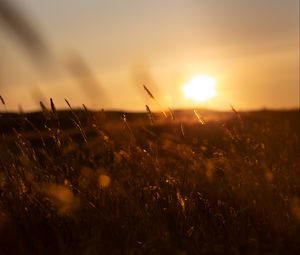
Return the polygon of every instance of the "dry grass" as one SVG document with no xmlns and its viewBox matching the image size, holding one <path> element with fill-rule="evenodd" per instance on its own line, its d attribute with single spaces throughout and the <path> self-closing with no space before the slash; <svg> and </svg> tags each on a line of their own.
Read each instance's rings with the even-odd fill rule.
<svg viewBox="0 0 300 255">
<path fill-rule="evenodd" d="M 300 208 L 299 119 L 299 111 L 282 112 L 232 113 L 233 117 L 225 122 L 203 122 L 199 111 L 195 111 L 196 117 L 194 122 L 183 122 L 176 119 L 176 111 L 171 113 L 176 120 L 154 121 L 161 116 L 150 111 L 151 123 L 147 117 L 138 121 L 129 115 L 118 114 L 116 119 L 102 112 L 74 111 L 68 102 L 71 112 L 63 113 L 56 110 L 52 100 L 52 112 L 43 105 L 43 114 L 13 118 L 14 127 L 2 128 L 0 167 L 0 254 L 7 254 L 294 254 L 298 253 L 300 233 Z M 9 120 L 9 114 L 2 114 L 2 123 Z"/>
</svg>

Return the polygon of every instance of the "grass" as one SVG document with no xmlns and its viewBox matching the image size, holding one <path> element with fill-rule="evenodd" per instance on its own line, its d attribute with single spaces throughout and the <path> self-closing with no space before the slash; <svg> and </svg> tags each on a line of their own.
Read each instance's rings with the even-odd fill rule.
<svg viewBox="0 0 300 255">
<path fill-rule="evenodd" d="M 147 113 L 137 115 L 89 111 L 85 106 L 83 111 L 74 110 L 69 103 L 70 111 L 57 111 L 51 99 L 51 111 L 44 106 L 41 113 L 15 115 L 3 112 L 0 122 L 1 137 L 0 148 L 0 254 L 298 254 L 300 238 L 300 213 L 299 110 L 278 112 L 266 111 L 247 113 L 239 113 L 234 110 L 219 121 L 206 121 L 199 111 L 169 111 L 167 119 L 163 114 L 153 113 L 147 105 Z"/>
</svg>

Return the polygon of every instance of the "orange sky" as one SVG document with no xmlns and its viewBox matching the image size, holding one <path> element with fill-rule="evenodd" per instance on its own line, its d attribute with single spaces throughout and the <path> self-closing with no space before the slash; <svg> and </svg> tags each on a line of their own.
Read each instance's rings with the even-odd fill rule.
<svg viewBox="0 0 300 255">
<path fill-rule="evenodd" d="M 5 99 L 9 109 L 17 109 L 20 104 L 24 110 L 38 109 L 38 100 L 49 97 L 53 97 L 58 107 L 65 107 L 64 98 L 68 99 L 74 106 L 79 106 L 83 103 L 91 107 L 110 109 L 143 110 L 146 103 L 151 105 L 151 101 L 143 91 L 142 84 L 145 83 L 158 98 L 161 105 L 174 108 L 189 107 L 207 107 L 215 109 L 229 109 L 229 104 L 233 104 L 237 109 L 278 108 L 299 107 L 299 15 L 298 0 L 247 1 L 243 0 L 190 0 L 140 1 L 136 0 L 84 1 L 77 0 L 69 1 L 54 0 L 50 1 L 22 0 L 14 1 L 18 8 L 27 18 L 45 43 L 51 54 L 50 67 L 45 71 L 16 40 L 16 36 L 8 30 L 0 19 L 0 93 Z M 197 74 L 204 74 L 212 76 L 217 80 L 217 97 L 205 103 L 196 103 L 184 98 L 181 87 Z M 78 68 L 84 71 L 77 72 Z M 152 107 L 156 107 L 152 101 Z"/>
</svg>

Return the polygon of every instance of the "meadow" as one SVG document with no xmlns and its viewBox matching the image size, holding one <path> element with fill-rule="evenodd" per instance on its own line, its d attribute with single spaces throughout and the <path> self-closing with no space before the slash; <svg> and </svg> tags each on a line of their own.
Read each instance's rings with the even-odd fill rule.
<svg viewBox="0 0 300 255">
<path fill-rule="evenodd" d="M 51 99 L 51 107 L 42 106 L 41 112 L 27 114 L 21 113 L 17 114 L 2 112 L 0 119 L 0 254 L 297 254 L 300 247 L 300 185 L 299 110 L 277 111 L 237 112 L 233 107 L 232 112 L 213 112 L 201 110 L 168 111 L 164 113 L 154 113 L 148 108 L 146 113 L 132 113 L 92 111 L 85 107 L 81 110 L 74 110 L 66 100 L 69 110 L 57 111 Z"/>
</svg>

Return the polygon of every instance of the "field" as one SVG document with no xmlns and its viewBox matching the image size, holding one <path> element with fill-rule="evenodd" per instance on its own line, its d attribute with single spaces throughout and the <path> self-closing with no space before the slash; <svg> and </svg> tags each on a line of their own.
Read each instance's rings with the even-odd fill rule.
<svg viewBox="0 0 300 255">
<path fill-rule="evenodd" d="M 230 112 L 195 111 L 191 110 L 156 113 L 131 113 L 79 110 L 57 111 L 53 103 L 51 110 L 44 107 L 40 113 L 20 114 L 2 113 L 0 117 L 0 198 L 0 254 L 297 254 L 300 247 L 300 185 L 299 110 L 284 111 Z"/>
</svg>

